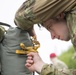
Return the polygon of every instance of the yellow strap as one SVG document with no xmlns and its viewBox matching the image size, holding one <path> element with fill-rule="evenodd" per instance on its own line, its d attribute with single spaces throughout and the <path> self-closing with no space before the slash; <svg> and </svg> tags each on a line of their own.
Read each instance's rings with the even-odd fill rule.
<svg viewBox="0 0 76 75">
<path fill-rule="evenodd" d="M 21 46 L 22 50 L 16 50 L 16 54 L 27 54 L 31 52 L 39 52 L 37 50 L 40 46 L 40 44 L 35 38 L 34 36 L 32 39 L 32 42 L 34 46 L 33 47 L 31 46 L 27 47 L 22 43 L 20 43 L 20 48 Z"/>
</svg>

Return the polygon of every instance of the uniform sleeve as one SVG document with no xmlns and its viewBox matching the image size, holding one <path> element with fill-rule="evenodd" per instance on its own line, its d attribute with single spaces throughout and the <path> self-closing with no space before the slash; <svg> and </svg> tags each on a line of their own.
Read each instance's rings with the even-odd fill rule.
<svg viewBox="0 0 76 75">
<path fill-rule="evenodd" d="M 29 29 L 29 28 L 35 24 L 42 23 L 48 19 L 51 18 L 55 17 L 60 14 L 60 13 L 65 11 L 66 12 L 70 10 L 71 10 L 71 9 L 75 4 L 75 2 L 76 0 L 28 0 L 24 2 L 21 6 L 16 13 L 14 21 L 17 26 L 25 30 Z"/>
<path fill-rule="evenodd" d="M 70 72 L 67 68 L 66 70 L 60 69 L 55 69 L 55 67 L 51 64 L 46 64 L 42 67 L 41 74 L 39 75 L 69 75 Z"/>
<path fill-rule="evenodd" d="M 67 23 L 68 27 L 71 40 L 75 50 L 75 55 L 74 55 L 76 58 L 76 6 L 73 11 L 70 13 L 68 13 L 66 19 L 67 17 Z"/>
</svg>

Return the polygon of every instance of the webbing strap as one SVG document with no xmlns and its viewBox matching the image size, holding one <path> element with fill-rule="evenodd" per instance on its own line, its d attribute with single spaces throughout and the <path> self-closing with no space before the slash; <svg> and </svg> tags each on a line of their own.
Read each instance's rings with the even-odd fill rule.
<svg viewBox="0 0 76 75">
<path fill-rule="evenodd" d="M 26 47 L 23 43 L 20 43 L 20 48 L 21 46 L 22 50 L 16 50 L 16 54 L 27 54 L 31 52 L 39 52 L 37 50 L 40 46 L 39 40 L 38 42 L 33 36 L 32 40 L 33 46 Z"/>
<path fill-rule="evenodd" d="M 6 23 L 0 22 L 0 25 L 11 27 L 12 26 Z"/>
</svg>

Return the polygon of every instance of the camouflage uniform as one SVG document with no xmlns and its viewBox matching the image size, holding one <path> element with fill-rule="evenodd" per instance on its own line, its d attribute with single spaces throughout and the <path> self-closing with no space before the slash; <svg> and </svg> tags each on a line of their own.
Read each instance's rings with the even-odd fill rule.
<svg viewBox="0 0 76 75">
<path fill-rule="evenodd" d="M 59 69 L 53 68 L 55 67 L 51 64 L 46 64 L 42 67 L 41 74 L 39 75 L 70 75 L 70 73 L 69 69 L 65 69 L 65 72 L 63 69 Z M 71 75 L 73 75 L 72 73 Z"/>
<path fill-rule="evenodd" d="M 39 24 L 39 23 L 41 24 L 45 21 L 50 18 L 54 18 L 58 15 L 63 12 L 66 14 L 67 23 L 69 30 L 72 42 L 75 47 L 76 47 L 76 25 L 75 27 L 76 21 L 75 22 L 76 18 L 76 11 L 75 13 L 76 7 L 75 8 L 76 4 L 76 0 L 25 0 L 27 1 L 23 3 L 21 7 L 20 7 L 16 13 L 14 21 L 17 26 L 24 30 L 27 30 L 35 24 Z M 41 75 L 74 75 L 72 74 L 67 70 L 66 69 L 67 73 L 64 73 L 58 70 L 56 70 L 51 66 L 46 64 L 46 65 L 43 66 L 41 73 Z M 68 74 L 69 73 L 71 74 Z"/>
<path fill-rule="evenodd" d="M 71 40 L 75 50 L 74 58 L 76 58 L 76 8 L 75 6 L 75 10 L 74 10 L 68 14 L 67 15 L 66 19 L 67 17 L 67 24 L 69 31 Z"/>
</svg>

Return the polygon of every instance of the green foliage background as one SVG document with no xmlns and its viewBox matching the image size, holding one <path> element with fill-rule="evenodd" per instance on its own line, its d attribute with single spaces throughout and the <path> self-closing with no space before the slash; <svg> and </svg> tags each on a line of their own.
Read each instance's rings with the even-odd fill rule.
<svg viewBox="0 0 76 75">
<path fill-rule="evenodd" d="M 68 51 L 62 53 L 58 58 L 64 62 L 68 65 L 69 69 L 76 69 L 76 59 L 74 59 L 72 58 L 74 53 L 74 48 L 72 47 L 68 49 Z"/>
</svg>

